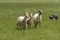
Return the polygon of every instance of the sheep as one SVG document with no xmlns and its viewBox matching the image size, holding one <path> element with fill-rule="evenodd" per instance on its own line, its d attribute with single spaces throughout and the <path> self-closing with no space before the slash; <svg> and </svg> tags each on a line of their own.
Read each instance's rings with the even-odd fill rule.
<svg viewBox="0 0 60 40">
<path fill-rule="evenodd" d="M 34 26 L 35 29 L 39 23 L 39 26 L 41 26 L 42 18 L 42 10 L 39 10 L 38 13 L 37 13 L 33 15 L 33 20 L 35 25 Z"/>
<path fill-rule="evenodd" d="M 32 13 L 27 15 L 29 15 L 27 22 L 28 26 L 32 27 Z"/>
<path fill-rule="evenodd" d="M 20 16 L 19 18 L 18 16 L 17 23 L 17 28 L 19 26 L 23 26 L 24 30 L 27 25 L 26 26 L 26 22 L 27 16 Z"/>
<path fill-rule="evenodd" d="M 18 17 L 17 22 L 17 27 L 19 25 L 20 26 L 24 26 L 22 27 L 27 29 L 27 25 L 29 25 L 30 27 L 31 23 L 31 15 L 32 17 L 31 13 L 29 17 L 29 14 L 26 12 L 25 16 L 22 16 Z"/>
</svg>

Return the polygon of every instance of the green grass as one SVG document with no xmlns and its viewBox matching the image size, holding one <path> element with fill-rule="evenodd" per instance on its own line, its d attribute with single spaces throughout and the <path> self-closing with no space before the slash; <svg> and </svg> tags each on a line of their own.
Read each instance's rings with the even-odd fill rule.
<svg viewBox="0 0 60 40">
<path fill-rule="evenodd" d="M 58 3 L 60 0 L 0 0 L 0 2 L 49 2 Z"/>
<path fill-rule="evenodd" d="M 58 4 L 44 3 L 0 3 L 0 40 L 60 40 L 60 18 L 56 21 L 50 21 L 49 18 L 50 13 L 55 13 L 59 16 L 57 17 L 60 17 L 60 5 Z M 18 30 L 16 29 L 16 25 L 17 17 L 24 14 L 25 11 L 29 11 L 26 9 L 31 9 L 29 10 L 33 13 L 38 12 L 36 11 L 40 9 L 43 10 L 43 19 L 42 26 L 41 27 L 33 28 L 25 30 Z"/>
</svg>

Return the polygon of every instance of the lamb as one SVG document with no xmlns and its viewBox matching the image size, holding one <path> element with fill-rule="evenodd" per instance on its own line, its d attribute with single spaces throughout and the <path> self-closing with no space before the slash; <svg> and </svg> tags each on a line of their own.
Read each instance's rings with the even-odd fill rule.
<svg viewBox="0 0 60 40">
<path fill-rule="evenodd" d="M 24 30 L 27 25 L 26 26 L 26 22 L 27 16 L 20 16 L 19 18 L 18 16 L 17 23 L 17 27 L 20 26 L 22 27 L 23 25 Z"/>
<path fill-rule="evenodd" d="M 23 26 L 24 30 L 26 28 L 27 30 L 27 25 L 29 25 L 30 27 L 31 23 L 31 15 L 29 16 L 30 15 L 26 12 L 25 16 L 22 16 L 18 17 L 17 22 L 17 26 Z"/>
<path fill-rule="evenodd" d="M 33 19 L 35 25 L 34 26 L 35 29 L 39 23 L 39 26 L 41 26 L 42 18 L 42 10 L 39 10 L 38 13 L 34 14 Z"/>
<path fill-rule="evenodd" d="M 32 14 L 33 13 L 29 14 L 29 17 L 27 21 L 28 26 L 32 27 Z"/>
</svg>

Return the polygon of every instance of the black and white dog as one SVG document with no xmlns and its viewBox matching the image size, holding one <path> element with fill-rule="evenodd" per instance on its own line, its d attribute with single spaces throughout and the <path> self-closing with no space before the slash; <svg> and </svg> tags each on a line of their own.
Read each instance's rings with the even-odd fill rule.
<svg viewBox="0 0 60 40">
<path fill-rule="evenodd" d="M 57 20 L 58 18 L 58 16 L 54 14 L 53 14 L 49 16 L 49 19 L 52 20 Z"/>
</svg>

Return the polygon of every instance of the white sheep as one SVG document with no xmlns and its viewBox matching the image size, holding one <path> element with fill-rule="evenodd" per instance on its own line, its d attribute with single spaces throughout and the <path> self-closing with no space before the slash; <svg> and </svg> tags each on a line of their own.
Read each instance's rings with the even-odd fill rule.
<svg viewBox="0 0 60 40">
<path fill-rule="evenodd" d="M 42 11 L 40 10 L 39 9 L 38 13 L 34 14 L 33 17 L 34 25 L 35 23 L 34 27 L 37 27 L 38 23 L 40 27 L 41 26 L 42 18 Z"/>
<path fill-rule="evenodd" d="M 20 26 L 24 28 L 27 26 L 26 23 L 26 21 L 27 17 L 25 16 L 20 16 L 19 18 L 18 16 L 17 22 L 17 26 Z"/>
<path fill-rule="evenodd" d="M 27 15 L 29 15 L 27 22 L 27 23 L 30 29 L 31 26 L 32 28 L 32 13 Z"/>
<path fill-rule="evenodd" d="M 25 16 L 22 16 L 18 17 L 17 22 L 17 26 L 24 26 L 22 27 L 27 29 L 27 25 L 29 25 L 30 27 L 31 23 L 31 16 L 29 16 L 27 12 L 26 12 Z"/>
</svg>

